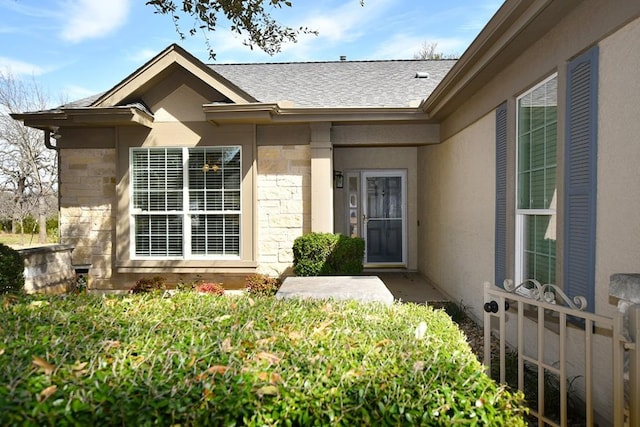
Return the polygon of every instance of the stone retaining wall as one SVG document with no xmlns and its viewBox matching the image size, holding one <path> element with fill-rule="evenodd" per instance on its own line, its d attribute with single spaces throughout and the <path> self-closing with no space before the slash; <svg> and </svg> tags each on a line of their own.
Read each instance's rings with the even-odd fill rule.
<svg viewBox="0 0 640 427">
<path fill-rule="evenodd" d="M 46 293 L 59 293 L 66 292 L 70 287 L 75 279 L 75 271 L 71 261 L 73 246 L 69 245 L 49 245 L 47 246 L 35 247 L 17 250 L 24 259 L 25 290 L 29 293 L 41 292 Z"/>
</svg>

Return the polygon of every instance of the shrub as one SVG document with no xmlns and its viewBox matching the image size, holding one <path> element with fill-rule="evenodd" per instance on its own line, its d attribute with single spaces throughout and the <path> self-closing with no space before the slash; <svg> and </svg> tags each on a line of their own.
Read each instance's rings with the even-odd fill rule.
<svg viewBox="0 0 640 427">
<path fill-rule="evenodd" d="M 279 278 L 271 277 L 265 274 L 254 274 L 247 277 L 245 280 L 246 291 L 251 295 L 258 296 L 272 296 L 276 294 L 281 284 L 281 280 Z"/>
<path fill-rule="evenodd" d="M 39 231 L 39 224 L 37 219 L 32 215 L 30 214 L 25 217 L 22 220 L 19 224 L 19 232 L 27 234 L 38 233 Z"/>
<path fill-rule="evenodd" d="M 360 238 L 353 238 L 337 234 L 325 233 L 311 233 L 298 237 L 294 242 L 293 248 L 294 262 L 294 271 L 297 276 L 338 275 L 356 275 L 361 273 L 363 268 L 364 246 L 364 240 Z"/>
<path fill-rule="evenodd" d="M 155 276 L 151 278 L 141 278 L 137 280 L 135 285 L 128 292 L 134 294 L 142 293 L 146 293 L 154 291 L 166 289 L 166 285 L 165 280 L 162 276 Z"/>
<path fill-rule="evenodd" d="M 197 281 L 193 281 L 185 282 L 181 280 L 176 285 L 176 290 L 181 291 L 193 291 L 199 283 Z"/>
<path fill-rule="evenodd" d="M 59 220 L 58 216 L 51 216 L 46 219 L 46 229 L 48 234 L 52 232 L 56 232 L 56 234 L 59 227 Z"/>
<path fill-rule="evenodd" d="M 364 247 L 364 240 L 361 238 L 353 238 L 339 234 L 338 240 L 330 257 L 330 264 L 334 267 L 335 275 L 356 275 L 361 274 L 363 269 Z"/>
<path fill-rule="evenodd" d="M 15 250 L 6 245 L 0 243 L 0 294 L 15 293 L 20 293 L 24 291 L 25 280 L 24 277 L 24 261 L 21 255 Z"/>
<path fill-rule="evenodd" d="M 295 239 L 293 246 L 294 262 L 293 260 L 295 274 L 299 276 L 311 276 L 326 275 L 329 270 L 328 261 L 331 251 L 337 239 L 337 235 L 326 233 L 309 233 Z"/>
<path fill-rule="evenodd" d="M 154 295 L 112 296 L 79 295 L 75 298 L 28 296 L 0 308 L 0 425 L 287 425 L 297 426 L 318 425 L 467 425 L 524 426 L 521 393 L 508 391 L 489 378 L 465 341 L 464 335 L 443 311 L 416 304 L 364 304 L 348 301 L 281 300 L 273 298 L 202 298 L 193 292 L 181 292 L 168 299 Z"/>
<path fill-rule="evenodd" d="M 222 284 L 216 283 L 206 283 L 204 282 L 196 285 L 195 290 L 200 293 L 204 293 L 216 295 L 224 295 L 224 289 Z"/>
</svg>

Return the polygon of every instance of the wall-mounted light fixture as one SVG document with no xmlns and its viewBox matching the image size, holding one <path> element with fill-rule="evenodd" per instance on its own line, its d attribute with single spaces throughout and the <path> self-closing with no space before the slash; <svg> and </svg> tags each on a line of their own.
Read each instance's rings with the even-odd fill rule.
<svg viewBox="0 0 640 427">
<path fill-rule="evenodd" d="M 343 188 L 344 182 L 344 176 L 342 172 L 343 171 L 334 171 L 334 177 L 335 187 L 340 189 Z"/>
</svg>

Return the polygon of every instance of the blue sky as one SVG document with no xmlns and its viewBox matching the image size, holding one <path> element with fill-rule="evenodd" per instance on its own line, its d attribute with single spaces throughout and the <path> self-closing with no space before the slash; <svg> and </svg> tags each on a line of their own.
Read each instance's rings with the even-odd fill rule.
<svg viewBox="0 0 640 427">
<path fill-rule="evenodd" d="M 180 41 L 170 17 L 154 14 L 154 9 L 141 0 L 0 0 L 0 71 L 9 72 L 17 78 L 32 78 L 48 95 L 54 105 L 108 90 L 171 43 L 177 43 L 205 62 L 209 63 L 208 50 L 201 34 Z M 380 59 L 411 59 L 424 43 L 437 43 L 437 50 L 447 54 L 462 54 L 503 2 L 501 0 L 366 0 L 363 8 L 358 0 L 293 0 L 293 6 L 273 13 L 280 21 L 293 27 L 307 26 L 320 32 L 318 36 L 302 35 L 297 44 L 284 45 L 281 53 L 270 56 L 258 50 L 251 50 L 242 44 L 243 38 L 230 32 L 224 22 L 220 22 L 220 28 L 209 36 L 218 63 L 312 61 L 338 60 L 341 55 L 346 55 L 348 60 Z M 185 20 L 183 31 L 190 29 L 189 22 Z"/>
</svg>

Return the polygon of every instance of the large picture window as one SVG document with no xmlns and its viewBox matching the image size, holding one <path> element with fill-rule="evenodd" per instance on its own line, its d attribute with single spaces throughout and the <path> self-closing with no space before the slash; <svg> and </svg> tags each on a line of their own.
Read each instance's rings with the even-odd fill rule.
<svg viewBox="0 0 640 427">
<path fill-rule="evenodd" d="M 138 258 L 171 258 L 175 259 L 212 258 L 238 258 L 240 254 L 241 176 L 241 148 L 236 146 L 187 148 L 132 148 L 131 157 L 132 235 L 133 253 Z"/>
<path fill-rule="evenodd" d="M 557 77 L 554 75 L 537 85 L 517 99 L 517 155 L 516 236 L 516 281 L 521 282 L 527 279 L 535 279 L 542 283 L 556 283 L 556 214 L 557 196 L 556 179 L 557 137 Z"/>
</svg>

